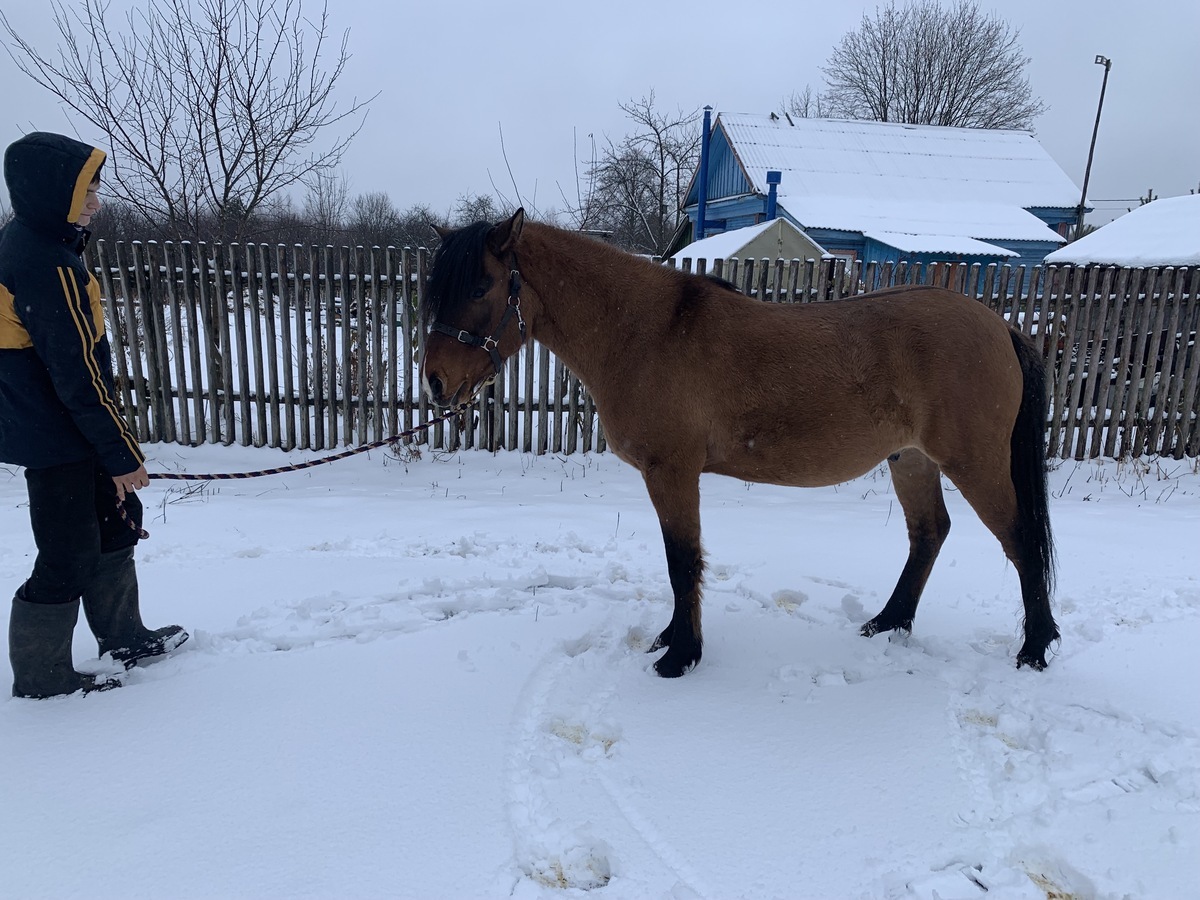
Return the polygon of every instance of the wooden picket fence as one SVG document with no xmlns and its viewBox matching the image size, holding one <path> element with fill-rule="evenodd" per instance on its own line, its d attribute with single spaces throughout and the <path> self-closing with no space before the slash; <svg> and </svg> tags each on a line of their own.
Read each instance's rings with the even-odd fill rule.
<svg viewBox="0 0 1200 900">
<path fill-rule="evenodd" d="M 120 399 L 142 442 L 218 443 L 318 450 L 364 445 L 426 423 L 435 416 L 420 392 L 417 367 L 424 342 L 415 313 L 431 262 L 426 249 L 386 248 L 100 242 L 88 252 L 107 304 Z M 682 269 L 725 277 L 745 293 L 768 302 L 822 302 L 898 283 L 942 284 L 983 302 L 1026 333 L 1039 336 L 1054 379 L 1048 428 L 1051 455 L 1067 458 L 1200 455 L 1197 394 L 1200 359 L 1195 340 L 1200 312 L 1200 268 L 1157 269 L 870 265 L 784 260 L 683 261 Z M 434 449 L 482 448 L 565 454 L 605 450 L 604 435 L 588 392 L 553 354 L 532 342 L 520 351 L 455 426 L 438 423 L 415 440 Z"/>
</svg>

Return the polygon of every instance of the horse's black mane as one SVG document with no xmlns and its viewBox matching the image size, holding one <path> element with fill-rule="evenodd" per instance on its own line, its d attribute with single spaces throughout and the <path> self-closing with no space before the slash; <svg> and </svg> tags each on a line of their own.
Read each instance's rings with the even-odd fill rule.
<svg viewBox="0 0 1200 900">
<path fill-rule="evenodd" d="M 704 277 L 710 282 L 715 284 L 727 290 L 740 293 L 739 289 L 733 283 L 726 279 L 712 274 L 706 274 Z"/>
<path fill-rule="evenodd" d="M 470 295 L 483 269 L 483 255 L 486 238 L 493 226 L 487 222 L 478 222 L 453 231 L 443 239 L 435 254 L 429 280 L 419 312 L 422 323 L 427 327 L 437 321 L 440 314 Z"/>
</svg>

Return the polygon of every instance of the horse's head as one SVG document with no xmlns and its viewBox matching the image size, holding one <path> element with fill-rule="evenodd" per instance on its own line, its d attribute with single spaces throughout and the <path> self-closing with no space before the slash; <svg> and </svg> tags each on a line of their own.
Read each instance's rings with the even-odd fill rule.
<svg viewBox="0 0 1200 900">
<path fill-rule="evenodd" d="M 516 246 L 524 223 L 524 211 L 520 209 L 509 219 L 494 225 L 480 222 L 454 231 L 437 230 L 443 241 L 435 255 L 428 286 L 420 311 L 422 324 L 428 334 L 421 365 L 423 388 L 433 402 L 444 407 L 469 400 L 485 381 L 499 373 L 504 360 L 516 353 L 526 338 L 526 325 L 520 309 L 521 281 L 517 266 Z"/>
</svg>

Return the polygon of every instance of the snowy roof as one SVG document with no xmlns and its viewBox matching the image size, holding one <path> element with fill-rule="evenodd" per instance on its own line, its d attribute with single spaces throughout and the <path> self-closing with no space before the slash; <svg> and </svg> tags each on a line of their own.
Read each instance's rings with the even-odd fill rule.
<svg viewBox="0 0 1200 900">
<path fill-rule="evenodd" d="M 779 190 L 790 197 L 823 196 L 882 197 L 928 201 L 989 202 L 1024 207 L 1076 207 L 1080 190 L 1029 132 L 899 124 L 854 120 L 772 118 L 768 115 L 721 113 L 719 118 L 755 191 L 767 193 L 766 173 L 769 168 L 783 172 Z"/>
<path fill-rule="evenodd" d="M 738 256 L 740 251 L 755 238 L 767 231 L 774 225 L 781 221 L 788 227 L 802 233 L 787 219 L 775 219 L 748 226 L 719 233 L 687 245 L 670 258 L 678 262 L 685 258 L 710 260 L 725 259 Z"/>
<path fill-rule="evenodd" d="M 965 246 L 961 238 L 983 241 L 999 239 L 1062 242 L 1062 238 L 1037 217 L 1018 206 L 995 203 L 942 202 L 872 198 L 855 196 L 837 197 L 826 196 L 794 197 L 790 194 L 780 201 L 792 215 L 809 227 L 853 231 L 899 234 L 943 238 L 940 245 L 926 248 L 925 252 L 981 252 L 977 249 L 956 249 L 956 245 Z M 918 252 L 914 248 L 884 241 L 903 250 Z M 1009 254 L 999 248 L 992 248 L 985 252 Z"/>
<path fill-rule="evenodd" d="M 866 237 L 908 253 L 958 254 L 1018 257 L 1019 254 L 995 244 L 991 244 L 961 235 L 927 235 L 868 230 L 863 233 Z"/>
<path fill-rule="evenodd" d="M 1200 265 L 1200 194 L 1158 200 L 1138 208 L 1072 243 L 1046 256 L 1046 263 L 1083 265 L 1098 264 L 1136 267 Z"/>
<path fill-rule="evenodd" d="M 754 114 L 722 113 L 718 118 L 754 191 L 767 193 L 766 171 L 780 170 L 779 201 L 804 227 L 956 239 L 928 244 L 928 251 L 1012 255 L 998 248 L 981 248 L 972 242 L 983 240 L 1025 240 L 1062 243 L 1061 237 L 1026 208 L 1075 208 L 1080 191 L 1030 133 L 829 119 L 786 119 Z"/>
</svg>

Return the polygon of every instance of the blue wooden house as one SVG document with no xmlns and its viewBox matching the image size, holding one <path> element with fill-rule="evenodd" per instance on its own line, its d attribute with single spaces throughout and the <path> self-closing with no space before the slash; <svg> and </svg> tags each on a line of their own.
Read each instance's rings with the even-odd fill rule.
<svg viewBox="0 0 1200 900">
<path fill-rule="evenodd" d="M 830 254 L 864 262 L 1039 264 L 1048 253 L 1063 245 L 1075 218 L 1080 190 L 1028 132 L 921 126 L 869 121 L 798 118 L 768 114 L 720 113 L 710 127 L 707 110 L 701 164 L 683 203 L 691 226 L 672 249 L 684 246 L 691 240 L 760 222 L 777 214 L 790 220 Z"/>
</svg>

